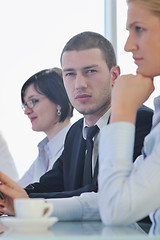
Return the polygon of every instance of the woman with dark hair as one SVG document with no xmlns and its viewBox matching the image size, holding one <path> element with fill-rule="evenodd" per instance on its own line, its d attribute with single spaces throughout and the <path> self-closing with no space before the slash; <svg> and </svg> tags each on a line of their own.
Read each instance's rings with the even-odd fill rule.
<svg viewBox="0 0 160 240">
<path fill-rule="evenodd" d="M 64 87 L 62 78 L 61 69 L 56 68 L 40 71 L 32 76 L 26 81 L 22 87 L 21 91 L 21 95 L 22 105 L 24 112 L 30 120 L 34 131 L 43 131 L 47 136 L 38 144 L 39 152 L 37 159 L 33 163 L 26 173 L 24 175 L 18 182 L 20 186 L 24 187 L 33 182 L 38 181 L 41 176 L 47 171 L 51 169 L 53 165 L 56 160 L 61 154 L 63 150 L 64 143 L 65 137 L 71 125 L 70 120 L 73 114 L 73 108 L 70 103 L 66 92 Z"/>
</svg>

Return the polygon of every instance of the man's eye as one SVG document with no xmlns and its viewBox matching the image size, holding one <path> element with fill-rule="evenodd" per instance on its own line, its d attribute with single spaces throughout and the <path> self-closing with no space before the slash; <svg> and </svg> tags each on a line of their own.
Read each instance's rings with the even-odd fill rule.
<svg viewBox="0 0 160 240">
<path fill-rule="evenodd" d="M 92 69 L 91 69 L 86 72 L 91 73 L 97 72 L 95 71 L 97 70 Z"/>
<path fill-rule="evenodd" d="M 72 76 L 76 74 L 72 73 L 66 73 L 65 77 L 66 76 Z"/>
</svg>

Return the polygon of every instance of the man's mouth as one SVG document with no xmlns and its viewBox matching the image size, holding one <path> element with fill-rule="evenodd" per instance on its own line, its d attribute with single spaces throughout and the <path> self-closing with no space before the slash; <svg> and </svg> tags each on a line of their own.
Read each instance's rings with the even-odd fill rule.
<svg viewBox="0 0 160 240">
<path fill-rule="evenodd" d="M 76 99 L 80 101 L 88 101 L 91 97 L 91 95 L 87 94 L 77 94 L 75 98 Z"/>
</svg>

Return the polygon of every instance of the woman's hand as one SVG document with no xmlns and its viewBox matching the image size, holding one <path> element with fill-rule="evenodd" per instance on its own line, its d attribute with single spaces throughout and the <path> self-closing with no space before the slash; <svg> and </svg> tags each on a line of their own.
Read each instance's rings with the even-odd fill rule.
<svg viewBox="0 0 160 240">
<path fill-rule="evenodd" d="M 123 75 L 118 77 L 113 88 L 112 93 L 112 111 L 111 120 L 110 122 L 124 121 L 128 121 L 130 122 L 135 123 L 137 109 L 146 101 L 154 90 L 153 79 L 149 78 L 150 77 L 145 77 L 139 74 L 135 75 L 129 74 L 131 75 Z"/>
<path fill-rule="evenodd" d="M 19 198 L 29 198 L 29 197 L 24 189 L 19 186 L 16 182 L 12 180 L 7 176 L 4 173 L 0 172 L 0 183 L 1 181 L 0 188 L 0 192 L 2 192 L 4 196 L 4 200 L 0 199 L 0 213 L 2 214 L 15 215 L 14 208 L 14 199 Z"/>
</svg>

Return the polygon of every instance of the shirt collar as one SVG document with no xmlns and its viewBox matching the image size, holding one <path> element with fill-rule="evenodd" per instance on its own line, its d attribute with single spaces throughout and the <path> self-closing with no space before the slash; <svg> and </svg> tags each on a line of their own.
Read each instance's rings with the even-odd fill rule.
<svg viewBox="0 0 160 240">
<path fill-rule="evenodd" d="M 160 109 L 160 96 L 158 96 L 154 98 L 154 107 L 156 111 L 159 111 Z"/>
<path fill-rule="evenodd" d="M 38 147 L 39 148 L 43 148 L 49 141 L 47 137 L 46 137 L 41 141 L 39 142 Z"/>
<path fill-rule="evenodd" d="M 97 122 L 95 125 L 97 125 L 99 128 L 100 129 L 106 125 L 108 124 L 108 122 L 111 112 L 111 107 Z M 86 127 L 88 126 L 85 121 L 85 119 L 84 117 L 83 124 L 83 129 L 82 130 L 83 138 L 86 139 Z"/>
<path fill-rule="evenodd" d="M 46 137 L 41 141 L 39 142 L 38 147 L 38 148 L 42 149 L 43 148 L 47 145 L 52 148 L 54 144 L 54 148 L 58 148 L 59 146 L 59 140 L 61 141 L 62 138 L 64 142 L 66 134 L 71 126 L 71 124 L 69 124 L 66 126 L 57 133 L 56 136 L 55 136 L 50 140 L 49 141 L 48 137 Z"/>
</svg>

